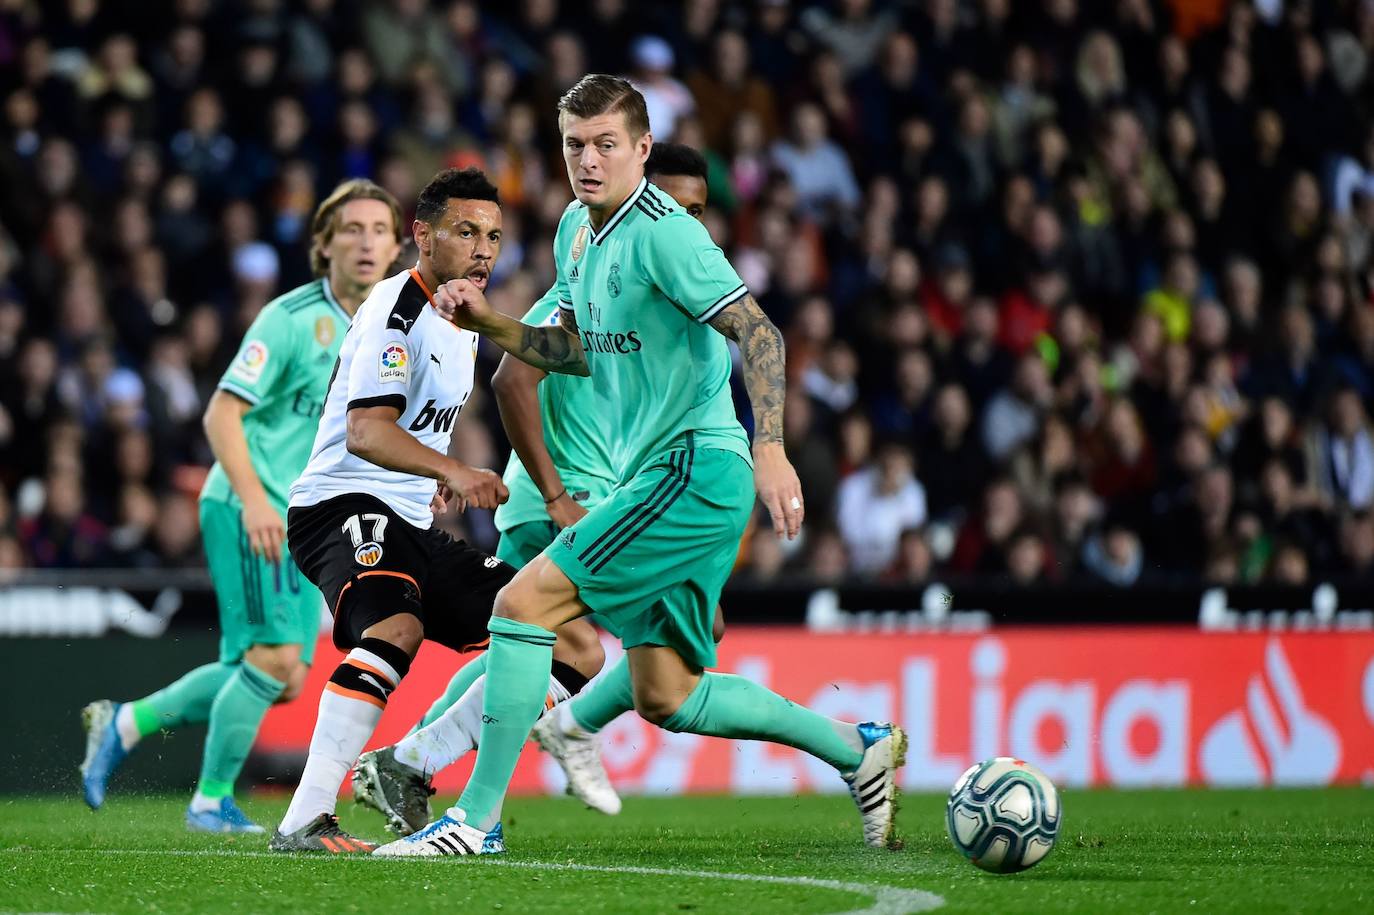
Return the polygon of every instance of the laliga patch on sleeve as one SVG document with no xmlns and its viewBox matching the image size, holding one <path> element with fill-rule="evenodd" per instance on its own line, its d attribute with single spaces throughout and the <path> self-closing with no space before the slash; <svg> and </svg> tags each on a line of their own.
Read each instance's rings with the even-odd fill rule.
<svg viewBox="0 0 1374 915">
<path fill-rule="evenodd" d="M 235 378 L 250 384 L 254 384 L 260 379 L 269 359 L 269 350 L 265 343 L 257 340 L 251 340 L 246 343 L 235 360 L 231 368 L 230 374 Z"/>
<path fill-rule="evenodd" d="M 400 343 L 390 343 L 383 350 L 380 356 L 379 374 L 378 378 L 379 382 L 408 382 L 408 369 L 409 357 L 406 347 Z"/>
</svg>

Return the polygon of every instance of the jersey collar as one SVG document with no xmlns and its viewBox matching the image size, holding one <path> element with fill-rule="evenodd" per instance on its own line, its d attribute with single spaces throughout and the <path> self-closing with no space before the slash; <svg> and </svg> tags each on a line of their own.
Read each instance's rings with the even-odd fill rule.
<svg viewBox="0 0 1374 915">
<path fill-rule="evenodd" d="M 411 277 L 421 289 L 425 295 L 429 305 L 436 308 L 431 290 L 428 287 L 420 274 L 418 261 L 415 266 L 411 268 L 409 272 Z"/>
<path fill-rule="evenodd" d="M 327 276 L 321 278 L 321 282 L 323 294 L 326 300 L 339 314 L 346 322 L 351 322 L 351 318 L 337 300 L 334 295 Z"/>
<path fill-rule="evenodd" d="M 643 194 L 648 184 L 647 179 L 643 177 L 633 192 L 621 205 L 599 231 L 593 229 L 591 239 L 593 244 L 599 245 L 626 216 Z"/>
</svg>

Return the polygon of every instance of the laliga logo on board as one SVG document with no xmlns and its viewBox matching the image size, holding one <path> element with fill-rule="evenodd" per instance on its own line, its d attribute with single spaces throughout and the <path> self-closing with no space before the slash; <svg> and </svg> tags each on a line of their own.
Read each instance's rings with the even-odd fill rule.
<svg viewBox="0 0 1374 915">
<path fill-rule="evenodd" d="M 1204 777 L 1209 784 L 1254 786 L 1271 783 L 1289 785 L 1329 785 L 1339 769 L 1342 749 L 1338 734 L 1328 723 L 1308 708 L 1290 663 L 1278 641 L 1271 641 L 1266 648 L 1264 673 L 1252 676 L 1247 683 L 1245 707 L 1226 714 L 1208 731 L 1200 746 L 1200 766 Z"/>
<path fill-rule="evenodd" d="M 1010 696 L 1004 680 L 1008 652 L 1000 638 L 980 638 L 969 653 L 969 670 L 973 677 L 967 713 L 964 752 L 945 754 L 936 751 L 939 702 L 938 665 L 932 658 L 915 656 L 903 665 L 900 687 L 903 724 L 909 738 L 908 763 L 904 774 L 907 787 L 942 788 L 961 773 L 969 760 L 1005 755 L 1033 759 L 1059 785 L 1087 786 L 1099 780 L 1122 786 L 1180 785 L 1188 781 L 1189 685 L 1184 679 L 1129 679 L 1104 696 L 1101 684 L 1090 679 L 1063 680 L 1036 678 Z M 947 735 L 938 742 L 948 745 Z"/>
</svg>

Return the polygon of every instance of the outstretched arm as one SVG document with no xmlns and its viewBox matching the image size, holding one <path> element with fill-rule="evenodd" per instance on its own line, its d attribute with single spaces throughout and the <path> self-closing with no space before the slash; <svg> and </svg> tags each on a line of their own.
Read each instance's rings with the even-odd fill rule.
<svg viewBox="0 0 1374 915">
<path fill-rule="evenodd" d="M 771 516 L 776 534 L 792 540 L 799 532 L 804 516 L 804 507 L 799 480 L 785 454 L 783 446 L 783 405 L 786 391 L 784 343 L 780 332 L 751 295 L 746 294 L 708 321 L 713 328 L 740 346 L 745 383 L 753 409 L 755 424 L 754 454 L 756 488 Z"/>
<path fill-rule="evenodd" d="M 479 333 L 518 359 L 544 371 L 585 376 L 590 374 L 580 339 L 574 330 L 560 326 L 532 326 L 498 312 L 488 304 L 482 291 L 463 278 L 442 284 L 434 293 L 434 302 L 440 316 L 462 327 Z"/>
</svg>

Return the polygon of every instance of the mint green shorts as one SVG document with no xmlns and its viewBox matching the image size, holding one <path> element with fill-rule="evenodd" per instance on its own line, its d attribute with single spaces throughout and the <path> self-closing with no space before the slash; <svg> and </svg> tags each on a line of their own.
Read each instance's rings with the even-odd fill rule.
<svg viewBox="0 0 1374 915">
<path fill-rule="evenodd" d="M 753 471 L 741 456 L 725 450 L 695 448 L 663 454 L 556 537 L 545 553 L 579 589 L 579 596 L 626 648 L 655 644 L 674 648 L 689 664 L 705 668 L 717 663 L 712 626 L 720 593 L 731 572 L 755 498 Z"/>
<path fill-rule="evenodd" d="M 217 599 L 221 626 L 220 660 L 229 664 L 239 661 L 250 645 L 300 644 L 302 661 L 308 665 L 313 659 L 320 623 L 323 599 L 318 589 L 300 572 L 283 544 L 281 559 L 275 564 L 252 554 L 238 507 L 216 499 L 201 499 L 200 520 L 204 546 Z"/>
<path fill-rule="evenodd" d="M 501 533 L 495 553 L 497 558 L 518 569 L 526 565 L 545 550 L 558 534 L 559 530 L 555 523 L 550 521 L 531 521 L 516 525 Z"/>
</svg>

